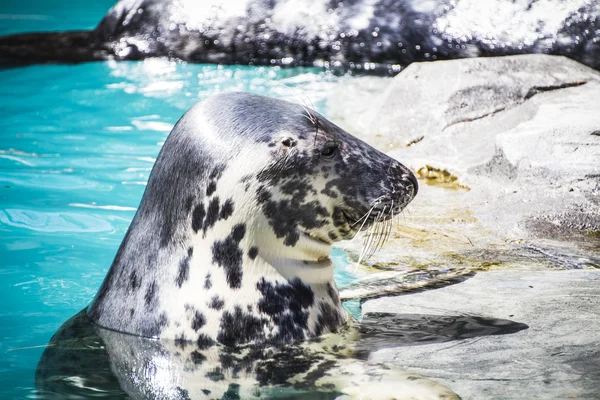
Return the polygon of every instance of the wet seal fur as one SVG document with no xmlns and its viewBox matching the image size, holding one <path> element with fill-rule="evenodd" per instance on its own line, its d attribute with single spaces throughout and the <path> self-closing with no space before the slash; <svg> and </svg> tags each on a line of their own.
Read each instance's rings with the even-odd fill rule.
<svg viewBox="0 0 600 400">
<path fill-rule="evenodd" d="M 542 53 L 566 56 L 600 70 L 600 43 L 597 39 L 600 28 L 598 1 L 535 1 L 481 3 L 465 0 L 334 0 L 241 0 L 237 1 L 207 0 L 120 0 L 106 15 L 94 30 L 83 31 L 16 34 L 0 38 L 0 65 L 13 66 L 51 62 L 80 62 L 98 60 L 138 60 L 150 57 L 166 57 L 197 63 L 296 66 L 323 66 L 335 69 L 395 74 L 412 62 L 462 58 L 467 57 Z"/>
<path fill-rule="evenodd" d="M 376 220 L 369 212 L 373 207 L 388 207 L 399 212 L 416 195 L 417 183 L 411 172 L 398 162 L 357 139 L 314 112 L 293 103 L 241 92 L 217 95 L 196 105 L 177 123 L 160 152 L 138 210 L 103 283 L 91 305 L 61 326 L 43 355 L 35 374 L 39 395 L 104 395 L 114 398 L 250 398 L 322 393 L 327 399 L 343 394 L 376 398 L 457 398 L 450 390 L 421 376 L 358 360 L 377 346 L 351 347 L 349 341 L 370 335 L 377 324 L 365 322 L 359 332 L 348 320 L 333 279 L 333 266 L 328 256 L 333 242 L 354 236 L 358 220 L 370 225 Z M 485 327 L 481 334 L 511 333 L 525 328 L 520 324 L 501 320 L 475 319 L 464 321 L 441 340 L 461 338 L 466 323 Z M 451 326 L 456 319 L 450 318 L 439 326 Z M 397 317 L 391 326 L 403 325 Z"/>
<path fill-rule="evenodd" d="M 334 242 L 352 238 L 363 223 L 373 224 L 377 213 L 369 209 L 393 209 L 396 216 L 417 193 L 417 182 L 411 171 L 398 162 L 344 131 L 316 113 L 293 103 L 246 93 L 230 93 L 212 97 L 192 108 L 175 126 L 158 157 L 139 208 L 121 245 L 105 280 L 88 310 L 89 318 L 101 327 L 138 336 L 232 345 L 261 342 L 284 343 L 311 338 L 337 329 L 348 320 L 333 280 L 333 265 L 329 257 Z"/>
</svg>

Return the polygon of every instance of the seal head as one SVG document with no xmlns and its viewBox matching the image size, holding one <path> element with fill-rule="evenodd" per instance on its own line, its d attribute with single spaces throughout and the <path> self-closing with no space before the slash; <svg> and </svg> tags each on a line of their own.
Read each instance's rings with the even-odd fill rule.
<svg viewBox="0 0 600 400">
<path fill-rule="evenodd" d="M 287 342 L 304 339 L 335 330 L 346 322 L 346 316 L 333 280 L 333 266 L 329 257 L 334 242 L 352 238 L 360 227 L 369 225 L 398 213 L 411 201 L 417 191 L 416 178 L 406 167 L 339 128 L 315 112 L 297 104 L 248 93 L 228 93 L 212 97 L 198 104 L 185 114 L 172 130 L 157 159 L 140 205 L 103 284 L 88 310 L 89 318 L 102 327 L 146 337 L 168 338 L 208 345 L 217 342 L 228 345 L 274 341 Z"/>
</svg>

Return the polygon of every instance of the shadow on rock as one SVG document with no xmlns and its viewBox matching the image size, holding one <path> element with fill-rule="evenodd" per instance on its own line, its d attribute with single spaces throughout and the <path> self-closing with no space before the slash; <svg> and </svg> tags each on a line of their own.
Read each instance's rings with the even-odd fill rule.
<svg viewBox="0 0 600 400">
<path fill-rule="evenodd" d="M 357 344 L 356 348 L 361 358 L 366 358 L 370 352 L 382 349 L 394 347 L 411 346 L 462 340 L 485 336 L 512 334 L 530 328 L 527 324 L 502 319 L 463 315 L 394 314 L 390 313 L 366 313 L 358 329 L 361 337 Z"/>
</svg>

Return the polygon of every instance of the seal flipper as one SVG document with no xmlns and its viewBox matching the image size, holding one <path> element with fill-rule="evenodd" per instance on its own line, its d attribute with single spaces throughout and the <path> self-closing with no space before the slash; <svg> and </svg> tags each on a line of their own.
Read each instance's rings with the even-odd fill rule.
<svg viewBox="0 0 600 400">
<path fill-rule="evenodd" d="M 45 399 L 60 398 L 75 396 L 85 398 L 96 397 L 103 395 L 112 399 L 128 398 L 127 394 L 121 390 L 118 380 L 111 369 L 109 355 L 102 340 L 98 335 L 94 326 L 90 321 L 84 309 L 64 323 L 52 337 L 37 366 L 35 376 L 37 395 Z"/>
<path fill-rule="evenodd" d="M 476 272 L 466 269 L 462 269 L 447 271 L 428 271 L 420 269 L 412 269 L 407 271 L 397 270 L 371 273 L 362 278 L 357 279 L 340 289 L 339 294 L 342 301 L 356 300 L 359 299 L 362 301 L 381 297 L 413 293 L 424 290 L 435 289 L 451 285 L 462 282 L 474 276 Z"/>
</svg>

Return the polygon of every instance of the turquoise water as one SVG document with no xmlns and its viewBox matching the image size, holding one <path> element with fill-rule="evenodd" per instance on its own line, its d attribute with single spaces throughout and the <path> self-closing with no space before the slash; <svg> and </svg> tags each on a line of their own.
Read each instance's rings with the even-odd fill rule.
<svg viewBox="0 0 600 400">
<path fill-rule="evenodd" d="M 164 60 L 147 60 L 134 63 L 94 63 L 70 66 L 38 66 L 0 71 L 0 265 L 2 304 L 0 311 L 0 398 L 27 398 L 33 396 L 35 366 L 48 340 L 62 323 L 89 303 L 103 279 L 138 205 L 155 158 L 170 129 L 184 112 L 198 101 L 214 93 L 233 90 L 249 91 L 297 101 L 309 99 L 319 111 L 324 112 L 325 90 L 337 79 L 317 69 L 272 69 L 260 67 L 226 67 L 178 64 Z M 38 2 L 2 3 L 0 7 L 0 34 L 22 31 L 93 27 L 112 2 L 100 1 L 84 6 L 77 2 Z M 351 277 L 340 268 L 336 274 L 339 283 L 347 282 Z M 338 267 L 345 263 L 345 256 L 339 251 L 334 258 Z"/>
</svg>

